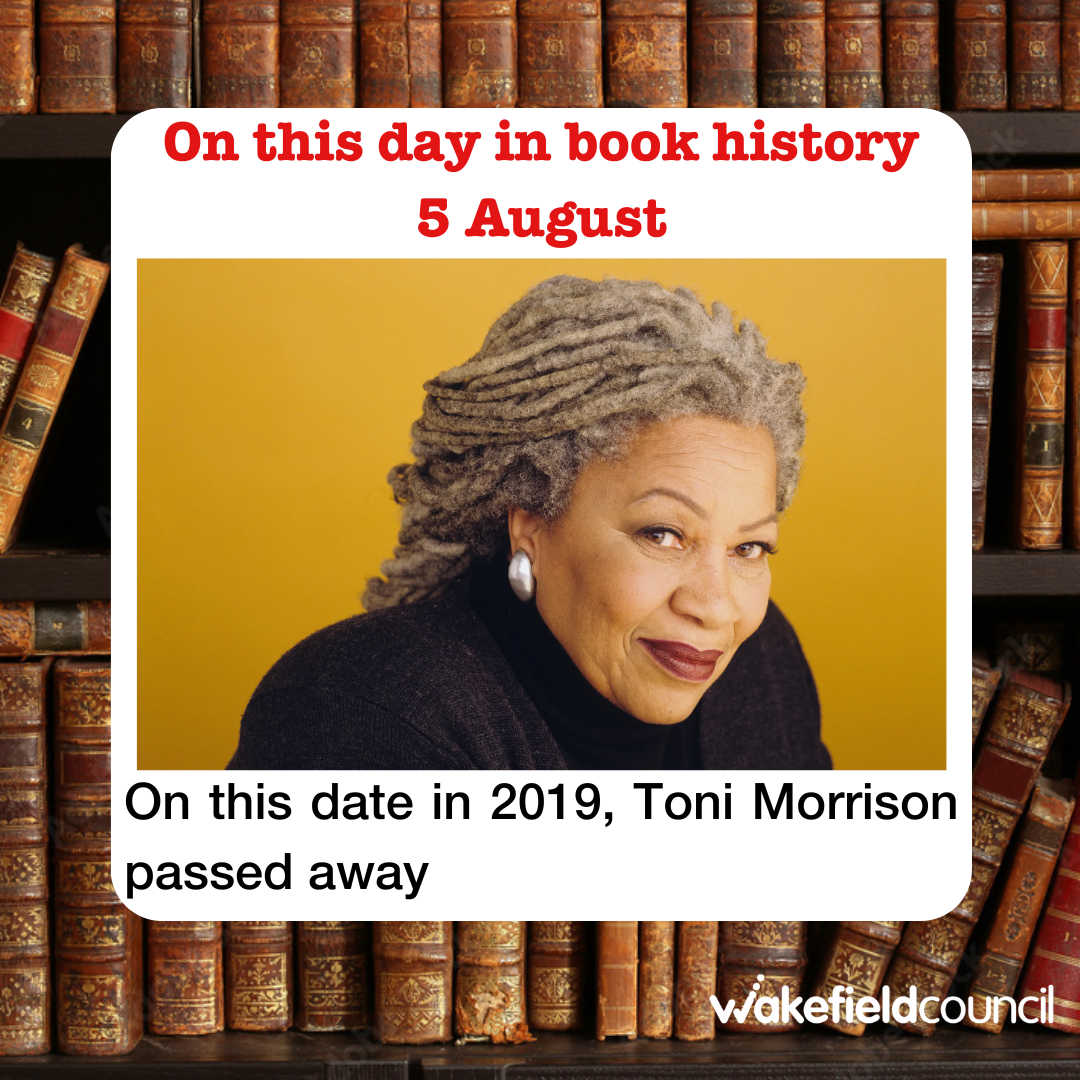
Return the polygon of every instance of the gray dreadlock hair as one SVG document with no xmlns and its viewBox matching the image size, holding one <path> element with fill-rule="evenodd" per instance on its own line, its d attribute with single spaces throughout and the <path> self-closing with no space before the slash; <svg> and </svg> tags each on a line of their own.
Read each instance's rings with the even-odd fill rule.
<svg viewBox="0 0 1080 1080">
<path fill-rule="evenodd" d="M 714 302 L 710 315 L 689 289 L 669 291 L 653 281 L 589 280 L 560 275 L 536 285 L 495 322 L 476 356 L 426 382 L 423 415 L 412 427 L 414 462 L 397 465 L 387 478 L 404 511 L 394 556 L 380 565 L 385 578 L 371 578 L 361 601 L 368 610 L 417 602 L 440 594 L 475 563 L 508 551 L 507 511 L 518 506 L 552 521 L 566 508 L 576 477 L 592 456 L 616 456 L 642 424 L 681 415 L 708 415 L 750 427 L 762 425 L 770 432 L 777 457 L 777 511 L 789 506 L 798 478 L 806 420 L 799 399 L 806 380 L 797 364 L 772 361 L 757 327 L 744 319 L 736 331 L 729 308 Z"/>
</svg>

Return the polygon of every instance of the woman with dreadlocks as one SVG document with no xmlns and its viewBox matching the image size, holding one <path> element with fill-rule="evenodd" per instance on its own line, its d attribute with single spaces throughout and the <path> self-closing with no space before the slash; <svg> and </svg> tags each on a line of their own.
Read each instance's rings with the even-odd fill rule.
<svg viewBox="0 0 1080 1080">
<path fill-rule="evenodd" d="M 757 328 L 716 303 L 709 314 L 689 291 L 643 282 L 556 277 L 537 285 L 495 323 L 475 357 L 429 381 L 422 416 L 412 428 L 414 462 L 396 467 L 388 478 L 403 512 L 398 547 L 363 595 L 366 612 L 316 633 L 289 651 L 261 681 L 245 712 L 232 768 L 829 768 L 813 679 L 793 630 L 769 598 L 769 556 L 775 552 L 779 516 L 793 497 L 805 431 L 800 396 L 805 380 L 797 364 L 772 361 Z"/>
</svg>

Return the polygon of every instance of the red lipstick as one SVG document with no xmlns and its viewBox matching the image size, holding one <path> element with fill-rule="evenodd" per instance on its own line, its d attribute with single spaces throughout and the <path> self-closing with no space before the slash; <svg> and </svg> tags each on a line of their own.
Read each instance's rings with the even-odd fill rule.
<svg viewBox="0 0 1080 1080">
<path fill-rule="evenodd" d="M 640 638 L 640 642 L 649 654 L 667 671 L 682 679 L 696 682 L 705 681 L 712 677 L 716 663 L 723 654 L 723 650 L 699 650 L 685 643 L 674 641 Z"/>
</svg>

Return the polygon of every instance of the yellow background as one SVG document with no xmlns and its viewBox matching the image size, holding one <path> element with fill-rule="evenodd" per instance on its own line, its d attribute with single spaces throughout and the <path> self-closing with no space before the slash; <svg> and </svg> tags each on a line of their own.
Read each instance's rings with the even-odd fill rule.
<svg viewBox="0 0 1080 1080">
<path fill-rule="evenodd" d="M 945 268 L 942 260 L 556 260 L 509 261 L 141 260 L 138 279 L 139 768 L 219 768 L 234 750 L 242 711 L 259 678 L 286 649 L 314 630 L 360 611 L 358 594 L 395 543 L 398 516 L 385 477 L 392 465 L 409 458 L 409 426 L 420 414 L 423 380 L 472 356 L 493 320 L 531 285 L 555 273 L 643 278 L 692 287 L 706 303 L 718 298 L 760 326 L 776 359 L 798 360 L 809 378 L 804 478 L 781 527 L 772 594 L 797 629 L 819 686 L 825 739 L 838 768 L 945 768 Z"/>
</svg>

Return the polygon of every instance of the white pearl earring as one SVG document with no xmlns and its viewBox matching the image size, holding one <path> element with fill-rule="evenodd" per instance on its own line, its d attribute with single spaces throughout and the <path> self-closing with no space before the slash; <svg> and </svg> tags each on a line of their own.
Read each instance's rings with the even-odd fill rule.
<svg viewBox="0 0 1080 1080">
<path fill-rule="evenodd" d="M 511 558 L 508 569 L 508 578 L 510 586 L 515 595 L 520 601 L 527 602 L 533 598 L 535 590 L 535 581 L 532 570 L 532 564 L 530 558 L 524 550 L 518 549 Z"/>
</svg>

